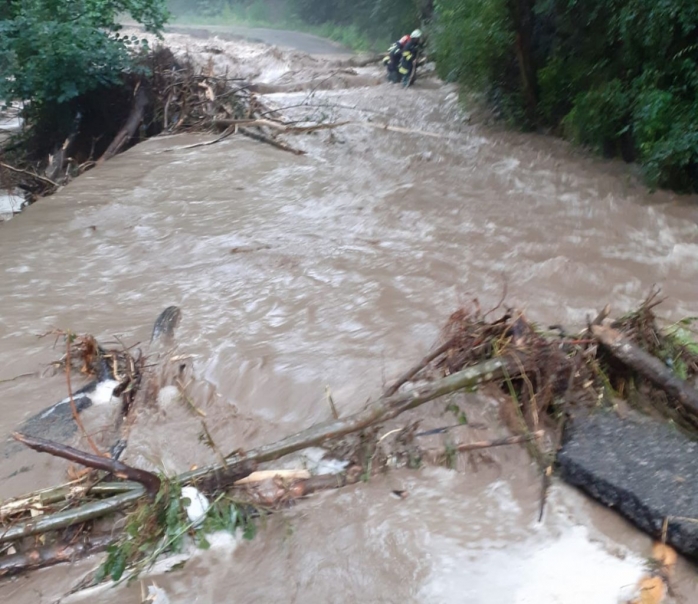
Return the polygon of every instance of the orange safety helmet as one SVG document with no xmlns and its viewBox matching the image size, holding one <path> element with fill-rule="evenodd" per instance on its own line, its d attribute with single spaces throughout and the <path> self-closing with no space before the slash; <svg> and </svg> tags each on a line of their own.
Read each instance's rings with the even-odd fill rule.
<svg viewBox="0 0 698 604">
<path fill-rule="evenodd" d="M 411 39 L 409 35 L 404 35 L 399 41 L 400 45 L 403 46 L 408 43 Z"/>
</svg>

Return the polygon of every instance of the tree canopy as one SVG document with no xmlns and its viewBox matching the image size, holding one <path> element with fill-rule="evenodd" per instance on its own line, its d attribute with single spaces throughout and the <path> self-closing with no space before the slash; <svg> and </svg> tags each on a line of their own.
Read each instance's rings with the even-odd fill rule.
<svg viewBox="0 0 698 604">
<path fill-rule="evenodd" d="M 132 51 L 141 43 L 137 38 L 120 35 L 118 17 L 127 15 L 145 26 L 148 31 L 159 32 L 167 19 L 166 0 L 6 0 L 0 2 L 0 100 L 28 100 L 37 108 L 63 103 L 101 86 L 115 84 L 123 72 L 132 68 Z"/>
<path fill-rule="evenodd" d="M 698 3 L 693 0 L 492 0 L 439 0 L 436 4 L 437 25 L 434 37 L 441 76 L 484 90 L 506 119 L 519 126 L 549 129 L 608 156 L 617 155 L 640 162 L 649 184 L 685 191 L 698 191 Z"/>
</svg>

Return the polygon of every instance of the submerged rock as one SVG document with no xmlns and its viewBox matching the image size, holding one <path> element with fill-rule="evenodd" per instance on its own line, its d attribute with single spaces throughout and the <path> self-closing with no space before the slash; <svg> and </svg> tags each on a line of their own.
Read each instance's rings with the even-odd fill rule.
<svg viewBox="0 0 698 604">
<path fill-rule="evenodd" d="M 566 427 L 564 443 L 557 457 L 562 479 L 580 488 L 602 503 L 617 510 L 637 526 L 656 539 L 661 538 L 663 523 L 668 519 L 667 542 L 687 556 L 698 558 L 698 466 L 698 444 L 668 424 L 634 413 L 623 419 L 610 410 L 572 418 Z"/>
</svg>

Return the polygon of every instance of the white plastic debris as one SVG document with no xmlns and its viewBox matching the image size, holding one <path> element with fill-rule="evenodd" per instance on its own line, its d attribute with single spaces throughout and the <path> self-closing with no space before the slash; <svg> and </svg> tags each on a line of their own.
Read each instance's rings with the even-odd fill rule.
<svg viewBox="0 0 698 604">
<path fill-rule="evenodd" d="M 210 507 L 210 503 L 206 496 L 204 495 L 194 487 L 188 486 L 182 488 L 181 495 L 181 499 L 188 499 L 189 503 L 185 504 L 184 507 L 188 517 L 195 527 L 199 527 L 203 522 Z"/>
<path fill-rule="evenodd" d="M 158 393 L 158 405 L 161 407 L 168 407 L 180 397 L 180 393 L 176 386 L 170 385 L 171 386 L 166 386 L 160 389 Z"/>
<path fill-rule="evenodd" d="M 312 475 L 321 475 L 336 474 L 344 471 L 349 464 L 347 461 L 335 459 L 330 457 L 326 457 L 328 453 L 325 449 L 317 447 L 311 447 L 305 449 L 300 453 L 300 457 L 304 466 L 309 470 Z"/>
</svg>

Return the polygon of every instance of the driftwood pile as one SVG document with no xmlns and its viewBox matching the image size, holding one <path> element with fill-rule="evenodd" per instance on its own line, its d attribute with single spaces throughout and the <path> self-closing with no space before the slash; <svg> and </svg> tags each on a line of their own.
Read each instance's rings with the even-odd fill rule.
<svg viewBox="0 0 698 604">
<path fill-rule="evenodd" d="M 189 132 L 213 132 L 224 130 L 224 136 L 237 132 L 295 153 L 300 152 L 276 140 L 279 122 L 272 117 L 273 112 L 261 102 L 244 80 L 227 74 L 217 75 L 210 64 L 202 68 L 187 59 L 178 61 L 166 48 L 159 48 L 142 61 L 148 76 L 125 75 L 123 86 L 118 90 L 106 89 L 99 94 L 92 93 L 75 105 L 81 107 L 67 133 L 59 140 L 51 140 L 53 129 L 30 123 L 19 134 L 8 139 L 0 147 L 0 188 L 23 190 L 31 200 L 51 194 L 74 178 L 139 142 L 152 136 Z M 99 120 L 91 118 L 92 114 L 99 115 Z"/>
<path fill-rule="evenodd" d="M 195 486 L 214 500 L 211 514 L 230 518 L 230 507 L 223 513 L 215 506 L 233 501 L 239 514 L 254 515 L 254 509 L 274 510 L 320 489 L 342 487 L 401 463 L 413 467 L 428 460 L 445 461 L 448 455 L 481 448 L 525 442 L 546 476 L 552 472 L 566 417 L 576 408 L 591 409 L 614 405 L 621 396 L 633 405 L 676 420 L 693 432 L 698 424 L 698 393 L 692 384 L 698 374 L 698 349 L 679 324 L 660 330 L 652 310 L 660 302 L 654 292 L 639 309 L 615 321 L 609 319 L 606 307 L 581 333 L 571 335 L 558 325 L 544 330 L 527 320 L 523 313 L 511 309 L 482 313 L 476 303 L 451 315 L 433 352 L 396 380 L 382 395 L 356 414 L 340 418 L 332 404 L 334 418 L 274 443 L 221 456 L 220 462 L 169 478 L 132 468 L 108 457 L 98 457 L 60 445 L 16 434 L 16 438 L 30 447 L 76 461 L 95 470 L 73 482 L 0 504 L 0 577 L 78 557 L 111 546 L 105 573 L 118 579 L 127 567 L 142 568 L 144 561 L 175 547 L 187 533 L 196 538 L 203 529 L 187 519 L 178 495 L 183 485 Z M 399 451 L 385 452 L 380 426 L 429 401 L 487 385 L 501 401 L 513 436 L 506 439 L 462 445 L 455 450 L 423 451 L 413 422 L 395 430 L 402 438 L 395 439 L 410 455 L 401 460 Z M 260 478 L 267 478 L 267 491 L 252 488 L 256 475 L 242 481 L 264 464 L 318 444 L 338 454 L 349 463 L 344 472 L 329 476 L 285 475 L 272 471 Z M 122 519 L 118 524 L 104 519 L 116 516 Z"/>
</svg>

